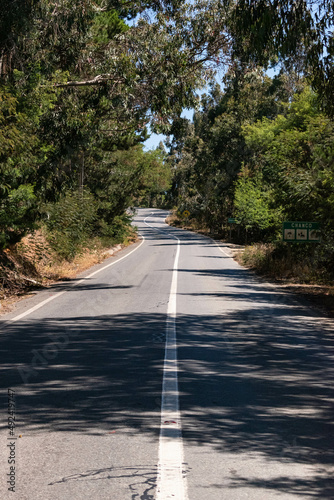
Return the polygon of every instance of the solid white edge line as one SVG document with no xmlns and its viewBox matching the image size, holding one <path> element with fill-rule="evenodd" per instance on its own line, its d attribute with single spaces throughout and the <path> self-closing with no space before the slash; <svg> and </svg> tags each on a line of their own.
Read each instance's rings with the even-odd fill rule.
<svg viewBox="0 0 334 500">
<path fill-rule="evenodd" d="M 209 237 L 208 238 L 210 239 L 216 244 L 218 248 L 223 254 L 229 258 L 233 258 L 231 256 L 227 254 L 219 244 L 218 242 L 217 242 L 213 239 Z"/>
<path fill-rule="evenodd" d="M 12 323 L 20 320 L 34 312 L 42 307 L 51 301 L 59 297 L 63 294 L 69 290 L 65 290 L 56 293 L 48 298 L 26 311 L 13 318 L 8 320 L 8 323 Z M 88 275 L 77 282 L 69 286 L 71 288 L 75 287 L 89 279 L 97 274 L 110 267 L 116 264 L 129 256 L 141 247 L 145 240 L 144 236 L 141 235 L 142 239 L 141 243 L 134 249 L 130 252 L 124 256 L 101 268 Z"/>
<path fill-rule="evenodd" d="M 177 248 L 174 261 L 172 278 L 167 311 L 165 353 L 163 373 L 160 431 L 157 488 L 157 500 L 188 500 L 187 489 L 187 483 L 183 468 L 184 463 L 181 418 L 179 407 L 177 352 L 176 331 L 177 293 L 178 265 L 180 250 L 180 239 L 173 235 L 168 235 L 177 240 Z M 149 216 L 144 219 L 145 224 L 156 231 L 159 231 L 145 221 Z"/>
</svg>

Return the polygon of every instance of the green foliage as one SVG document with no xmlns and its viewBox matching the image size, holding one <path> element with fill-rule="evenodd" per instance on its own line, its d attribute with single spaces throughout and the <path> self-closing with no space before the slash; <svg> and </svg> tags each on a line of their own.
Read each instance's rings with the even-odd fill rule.
<svg viewBox="0 0 334 500">
<path fill-rule="evenodd" d="M 126 214 L 119 215 L 108 221 L 99 215 L 101 210 L 100 201 L 87 191 L 66 192 L 57 202 L 47 204 L 42 211 L 45 213 L 45 223 L 47 230 L 47 237 L 51 246 L 60 257 L 71 261 L 84 247 L 89 247 L 91 242 L 95 237 L 99 237 L 102 242 L 105 246 L 122 243 L 131 237 L 133 233 L 131 226 L 131 217 Z"/>
<path fill-rule="evenodd" d="M 308 258 L 308 269 L 314 268 L 319 279 L 324 269 L 333 267 L 333 257 L 334 183 L 333 169 L 334 159 L 334 123 L 319 110 L 317 97 L 306 82 L 291 75 L 282 74 L 272 80 L 262 76 L 259 70 L 230 75 L 223 92 L 214 87 L 210 96 L 204 96 L 202 110 L 195 115 L 193 125 L 182 122 L 176 124 L 174 138 L 170 145 L 169 161 L 175 170 L 172 194 L 179 211 L 189 210 L 199 225 L 224 234 L 228 217 L 234 216 L 238 221 L 236 233 L 240 239 L 258 241 L 275 241 L 281 237 L 281 225 L 284 220 L 316 221 L 322 223 L 323 245 L 305 246 L 303 252 L 305 263 Z"/>
<path fill-rule="evenodd" d="M 165 202 L 167 193 L 171 186 L 172 174 L 171 169 L 166 157 L 166 153 L 163 146 L 144 153 L 143 156 L 144 161 L 142 164 L 138 197 L 134 200 L 134 204 L 138 204 L 151 207 L 156 206 L 163 206 Z"/>
<path fill-rule="evenodd" d="M 107 224 L 104 220 L 98 220 L 96 226 L 96 230 L 95 234 L 99 235 L 105 244 L 117 244 L 126 242 L 133 234 L 133 230 L 131 226 L 131 218 L 128 214 L 124 214 L 119 216 L 115 216 L 111 224 Z"/>
<path fill-rule="evenodd" d="M 294 96 L 292 102 L 287 105 L 285 116 L 280 115 L 274 120 L 263 119 L 254 124 L 247 125 L 243 128 L 247 145 L 254 151 L 253 164 L 261 167 L 265 181 L 273 187 L 273 196 L 277 204 L 281 204 L 288 219 L 293 220 L 313 220 L 322 222 L 326 226 L 334 218 L 333 205 L 333 156 L 334 124 L 318 110 L 315 96 L 307 86 L 301 93 Z"/>
<path fill-rule="evenodd" d="M 0 21 L 0 202 L 1 246 L 10 244 L 36 225 L 41 204 L 50 203 L 60 211 L 59 203 L 70 204 L 70 213 L 75 214 L 74 199 L 65 194 L 84 187 L 92 198 L 95 216 L 86 221 L 86 232 L 92 227 L 101 234 L 123 233 L 116 222 L 133 202 L 158 205 L 176 202 L 214 230 L 219 230 L 233 212 L 235 184 L 243 162 L 251 172 L 262 171 L 261 187 L 248 185 L 242 201 L 246 207 L 246 195 L 262 201 L 254 210 L 262 213 L 261 220 L 266 220 L 265 213 L 275 208 L 265 204 L 270 192 L 277 207 L 283 205 L 287 215 L 304 216 L 308 202 L 316 220 L 333 219 L 333 124 L 316 107 L 318 96 L 309 91 L 298 93 L 298 77 L 282 75 L 274 80 L 267 77 L 254 63 L 263 63 L 295 53 L 302 61 L 296 75 L 307 71 L 327 110 L 331 110 L 330 95 L 332 48 L 332 36 L 328 31 L 328 22 L 333 19 L 331 3 L 324 0 L 316 18 L 311 16 L 307 5 L 300 2 L 287 16 L 289 0 L 279 5 L 268 2 L 211 2 L 175 0 L 171 1 L 67 0 L 60 2 L 18 0 L 3 9 Z M 160 151 L 144 153 L 139 144 L 146 139 L 148 123 L 151 130 L 173 134 L 170 155 Z M 216 70 L 221 64 L 229 66 L 224 78 L 224 92 L 213 85 L 209 94 L 203 97 L 200 112 L 197 90 L 211 84 Z M 84 232 L 76 221 L 66 237 L 74 249 Z M 184 108 L 196 108 L 193 124 L 179 117 Z M 258 219 L 251 227 L 264 231 Z M 136 20 L 130 28 L 126 23 L 127 19 Z M 74 252 L 69 247 L 64 253 L 71 256 Z M 54 226 L 59 238 L 64 234 Z M 315 65 L 316 54 L 323 54 Z M 327 53 L 322 51 L 327 40 Z"/>
<path fill-rule="evenodd" d="M 266 66 L 280 62 L 287 71 L 294 70 L 308 77 L 326 114 L 333 117 L 334 113 L 333 56 L 334 56 L 333 31 L 334 9 L 333 0 L 305 1 L 283 0 L 279 2 L 267 0 L 256 1 L 244 0 L 238 0 L 231 16 L 230 28 L 233 35 L 233 51 L 234 57 L 243 61 Z"/>
<path fill-rule="evenodd" d="M 193 103 L 195 82 L 184 66 L 179 75 L 175 73 L 176 59 L 185 58 L 178 49 L 183 43 L 185 31 L 173 43 L 173 32 L 167 33 L 162 26 L 166 21 L 168 7 L 159 6 L 154 2 L 113 2 L 65 0 L 57 5 L 43 0 L 42 2 L 16 2 L 14 7 L 5 11 L 0 21 L 0 202 L 1 245 L 9 245 L 34 227 L 39 215 L 39 205 L 50 202 L 60 211 L 61 204 L 73 203 L 65 194 L 84 186 L 94 196 L 97 218 L 94 223 L 100 233 L 120 234 L 115 221 L 135 199 L 156 202 L 169 187 L 170 170 L 164 165 L 162 154 L 143 152 L 139 143 L 147 138 L 145 125 L 149 120 L 167 127 L 167 114 L 171 115 L 185 103 Z M 130 29 L 123 19 L 133 17 L 149 7 L 160 13 L 162 19 L 140 20 L 141 26 Z M 64 252 L 71 256 L 83 233 L 78 226 L 68 225 L 70 248 Z M 166 51 L 173 55 L 174 60 L 165 65 Z M 180 29 L 182 16 L 175 11 L 175 21 Z M 202 69 L 197 69 L 195 78 L 200 79 Z M 173 98 L 165 100 L 166 88 Z M 146 53 L 146 44 L 151 47 L 151 53 Z M 71 85 L 79 81 L 79 87 Z"/>
<path fill-rule="evenodd" d="M 92 195 L 85 191 L 80 192 L 68 192 L 57 202 L 52 204 L 48 204 L 45 209 L 47 215 L 46 224 L 49 234 L 48 239 L 51 245 L 58 255 L 69 260 L 73 258 L 80 249 L 89 239 L 93 234 L 94 223 L 97 217 L 97 205 Z"/>
<path fill-rule="evenodd" d="M 94 42 L 95 43 L 102 46 L 107 44 L 118 34 L 126 32 L 129 28 L 119 16 L 116 11 L 107 11 L 105 12 L 101 12 L 95 15 L 92 25 L 91 31 L 91 35 Z"/>
<path fill-rule="evenodd" d="M 272 206 L 272 191 L 265 186 L 263 182 L 262 175 L 257 172 L 253 176 L 249 177 L 249 172 L 244 168 L 236 184 L 234 196 L 234 215 L 241 227 L 247 231 L 252 230 L 252 237 L 263 238 L 269 234 L 275 235 L 279 231 L 282 221 L 282 208 L 278 207 Z"/>
<path fill-rule="evenodd" d="M 6 196 L 2 197 L 0 209 L 0 247 L 4 248 L 13 244 L 20 240 L 22 236 L 24 236 L 28 230 L 32 230 L 35 226 L 34 222 L 36 214 L 35 213 L 35 198 L 33 186 L 29 185 L 20 185 L 15 189 L 10 189 L 6 190 Z"/>
<path fill-rule="evenodd" d="M 194 115 L 194 126 L 179 127 L 170 146 L 173 153 L 170 161 L 174 161 L 175 175 L 173 196 L 179 207 L 188 206 L 197 219 L 214 231 L 219 231 L 233 212 L 235 183 L 243 163 L 247 164 L 252 159 L 252 151 L 247 147 L 243 131 L 243 125 L 252 123 L 265 116 L 273 117 L 284 108 L 280 101 L 280 97 L 286 94 L 284 87 L 285 83 L 283 78 L 274 81 L 269 78 L 258 68 L 250 67 L 244 68 L 236 66 L 226 76 L 224 93 L 216 86 L 212 88 L 210 95 L 205 95 L 202 100 L 202 110 Z"/>
</svg>

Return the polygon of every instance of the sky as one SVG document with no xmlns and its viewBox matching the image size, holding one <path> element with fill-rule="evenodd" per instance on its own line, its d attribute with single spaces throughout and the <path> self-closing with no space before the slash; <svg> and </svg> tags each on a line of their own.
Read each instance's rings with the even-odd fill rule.
<svg viewBox="0 0 334 500">
<path fill-rule="evenodd" d="M 155 149 L 159 144 L 162 140 L 163 142 L 166 137 L 166 136 L 162 134 L 152 134 L 149 139 L 144 142 L 144 149 L 147 151 L 153 149 Z"/>
<path fill-rule="evenodd" d="M 166 136 L 162 134 L 152 134 L 148 140 L 144 142 L 144 150 L 147 150 L 154 149 L 158 146 L 160 142 L 165 140 Z M 195 110 L 192 109 L 188 110 L 184 110 L 181 115 L 181 117 L 186 118 L 190 120 L 192 120 L 194 112 L 194 111 Z"/>
</svg>

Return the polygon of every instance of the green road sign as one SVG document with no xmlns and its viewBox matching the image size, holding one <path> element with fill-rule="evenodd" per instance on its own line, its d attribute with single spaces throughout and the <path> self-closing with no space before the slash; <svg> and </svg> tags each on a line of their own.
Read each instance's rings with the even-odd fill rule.
<svg viewBox="0 0 334 500">
<path fill-rule="evenodd" d="M 231 224 L 235 224 L 237 222 L 235 218 L 228 218 L 228 223 Z"/>
<path fill-rule="evenodd" d="M 298 242 L 320 242 L 320 224 L 315 222 L 299 222 L 283 222 L 283 241 Z"/>
</svg>

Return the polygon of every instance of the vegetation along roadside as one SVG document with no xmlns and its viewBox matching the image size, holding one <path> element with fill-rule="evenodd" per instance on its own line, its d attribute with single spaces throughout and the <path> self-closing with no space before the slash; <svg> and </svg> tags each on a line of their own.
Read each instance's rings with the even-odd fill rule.
<svg viewBox="0 0 334 500">
<path fill-rule="evenodd" d="M 138 0 L 41 0 L 4 0 L 0 22 L 0 230 L 1 294 L 6 294 L 15 281 L 15 262 L 23 262 L 22 248 L 33 246 L 32 239 L 43 237 L 54 258 L 73 263 L 86 249 L 107 248 L 130 238 L 126 209 L 131 205 L 173 207 L 195 228 L 223 238 L 231 238 L 237 243 L 258 245 L 246 264 L 267 270 L 281 268 L 283 261 L 295 269 L 299 261 L 306 262 L 301 281 L 306 285 L 332 286 L 334 278 L 334 85 L 333 0 L 305 1 L 283 0 L 279 2 L 238 0 L 234 1 Z M 278 242 L 283 221 L 312 221 L 321 227 L 321 245 L 288 246 Z M 165 134 L 165 145 L 146 152 L 143 145 L 151 133 Z M 23 281 L 40 279 L 31 266 L 32 273 Z M 193 119 L 186 119 L 183 110 L 194 110 Z"/>
</svg>

